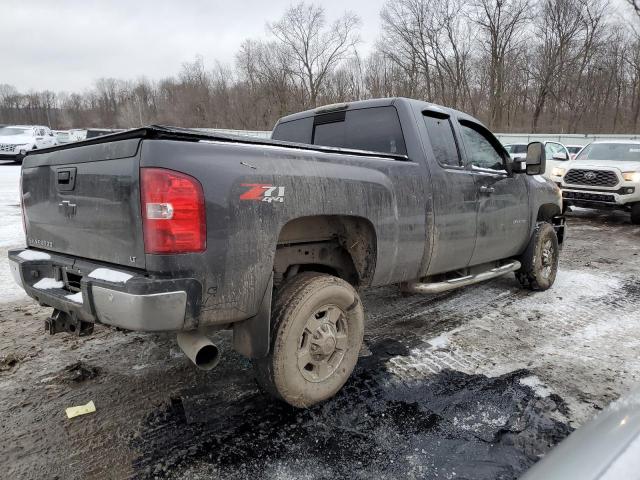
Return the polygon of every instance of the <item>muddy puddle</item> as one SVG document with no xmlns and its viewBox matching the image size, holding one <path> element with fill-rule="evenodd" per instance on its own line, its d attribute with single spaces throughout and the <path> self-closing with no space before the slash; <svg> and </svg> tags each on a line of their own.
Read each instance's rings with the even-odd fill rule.
<svg viewBox="0 0 640 480">
<path fill-rule="evenodd" d="M 384 364 L 392 356 L 407 353 L 404 345 L 389 340 L 369 346 L 372 355 L 361 359 L 353 378 L 335 398 L 324 404 L 307 410 L 298 410 L 273 400 L 261 392 L 246 377 L 228 378 L 207 386 L 206 390 L 184 390 L 158 411 L 148 416 L 131 446 L 140 453 L 134 464 L 136 475 L 145 478 L 187 478 L 210 475 L 222 478 L 418 478 L 496 479 L 516 478 L 572 430 L 566 424 L 553 419 L 553 413 L 567 412 L 564 403 L 557 395 L 539 399 L 532 389 L 519 382 L 531 373 L 523 369 L 496 378 L 445 371 L 424 381 L 403 382 L 386 372 Z"/>
</svg>

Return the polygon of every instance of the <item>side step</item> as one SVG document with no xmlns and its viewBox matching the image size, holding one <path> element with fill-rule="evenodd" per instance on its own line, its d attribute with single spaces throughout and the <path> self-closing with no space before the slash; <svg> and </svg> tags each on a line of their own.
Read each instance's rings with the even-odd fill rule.
<svg viewBox="0 0 640 480">
<path fill-rule="evenodd" d="M 513 272 L 521 268 L 521 263 L 515 260 L 506 264 L 481 273 L 456 278 L 442 282 L 428 283 L 411 282 L 403 283 L 401 287 L 403 291 L 413 293 L 419 293 L 434 294 L 441 293 L 461 287 L 470 285 L 501 276 L 508 273 Z"/>
</svg>

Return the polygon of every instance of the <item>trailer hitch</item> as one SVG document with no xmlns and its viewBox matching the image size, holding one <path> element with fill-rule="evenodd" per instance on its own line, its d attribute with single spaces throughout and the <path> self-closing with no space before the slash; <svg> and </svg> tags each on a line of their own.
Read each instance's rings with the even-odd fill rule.
<svg viewBox="0 0 640 480">
<path fill-rule="evenodd" d="M 65 332 L 77 335 L 78 336 L 86 336 L 92 334 L 94 325 L 93 323 L 79 320 L 74 313 L 68 313 L 55 309 L 52 314 L 52 315 L 45 320 L 45 331 L 51 335 L 58 333 Z"/>
</svg>

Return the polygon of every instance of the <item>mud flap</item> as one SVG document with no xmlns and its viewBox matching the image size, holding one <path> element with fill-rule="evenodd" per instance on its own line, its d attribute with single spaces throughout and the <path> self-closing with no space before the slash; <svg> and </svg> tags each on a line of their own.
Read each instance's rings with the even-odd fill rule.
<svg viewBox="0 0 640 480">
<path fill-rule="evenodd" d="M 273 284 L 273 273 L 272 273 L 266 289 L 257 315 L 241 322 L 234 323 L 233 328 L 233 346 L 236 351 L 242 355 L 250 359 L 263 358 L 268 355 L 270 347 L 270 320 Z"/>
<path fill-rule="evenodd" d="M 560 249 L 561 251 L 564 239 L 565 233 L 566 224 L 564 215 L 557 215 L 552 218 L 552 225 L 556 233 Z"/>
</svg>

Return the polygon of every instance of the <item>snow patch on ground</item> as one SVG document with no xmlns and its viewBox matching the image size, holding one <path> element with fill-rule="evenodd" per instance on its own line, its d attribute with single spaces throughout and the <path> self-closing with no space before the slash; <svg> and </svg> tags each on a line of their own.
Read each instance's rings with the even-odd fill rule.
<svg viewBox="0 0 640 480">
<path fill-rule="evenodd" d="M 62 281 L 58 281 L 52 278 L 47 277 L 42 279 L 33 285 L 33 287 L 41 290 L 54 289 L 63 288 L 64 284 Z"/>
<path fill-rule="evenodd" d="M 18 256 L 25 260 L 47 260 L 51 259 L 50 255 L 44 252 L 37 251 L 33 250 L 23 250 Z"/>
<path fill-rule="evenodd" d="M 640 410 L 640 387 L 635 387 L 637 388 L 630 393 L 622 396 L 610 404 L 607 408 L 607 410 L 612 411 L 619 411 L 625 409 L 629 410 L 632 409 Z"/>
<path fill-rule="evenodd" d="M 448 347 L 449 343 L 449 339 L 447 335 L 443 334 L 428 340 L 428 342 L 433 348 L 440 349 L 444 349 Z"/>
<path fill-rule="evenodd" d="M 64 296 L 68 299 L 76 303 L 82 304 L 83 302 L 82 292 L 76 292 L 78 293 Z"/>
<path fill-rule="evenodd" d="M 2 288 L 0 292 L 0 303 L 9 302 L 21 299 L 27 298 L 23 289 L 14 282 L 11 275 L 7 255 L 8 248 L 24 247 L 25 241 L 21 218 L 19 191 L 20 165 L 2 165 L 0 169 L 0 284 Z"/>
<path fill-rule="evenodd" d="M 22 225 L 20 205 L 19 187 L 20 175 L 20 166 L 9 166 L 3 165 L 0 169 L 0 220 L 0 247 L 25 246 L 25 237 Z"/>
<path fill-rule="evenodd" d="M 91 278 L 118 283 L 126 283 L 132 276 L 132 275 L 122 272 L 105 268 L 99 268 L 92 271 L 88 276 Z"/>
<path fill-rule="evenodd" d="M 552 393 L 550 389 L 544 385 L 542 381 L 535 375 L 532 375 L 527 377 L 521 378 L 519 381 L 520 384 L 527 386 L 533 389 L 537 396 L 544 398 L 549 396 Z"/>
</svg>

